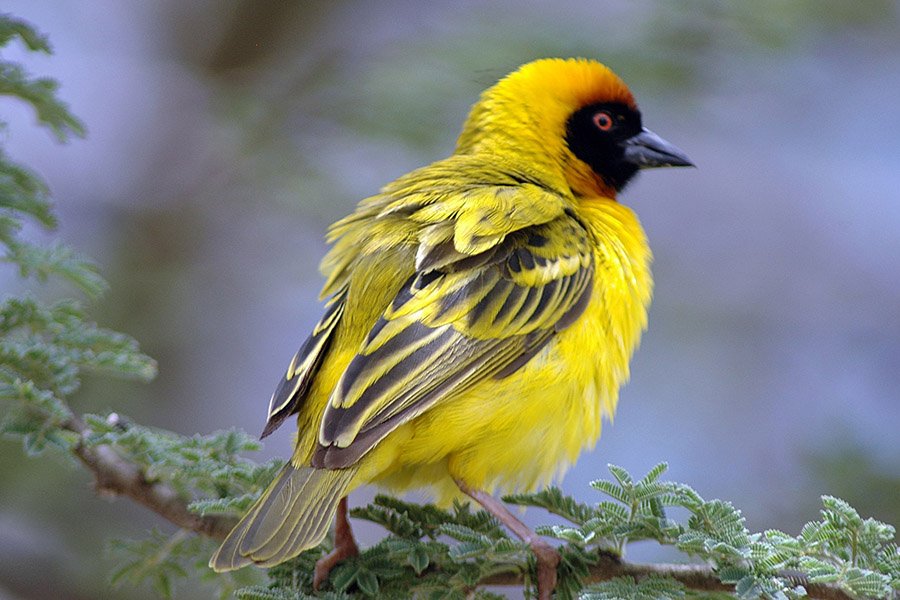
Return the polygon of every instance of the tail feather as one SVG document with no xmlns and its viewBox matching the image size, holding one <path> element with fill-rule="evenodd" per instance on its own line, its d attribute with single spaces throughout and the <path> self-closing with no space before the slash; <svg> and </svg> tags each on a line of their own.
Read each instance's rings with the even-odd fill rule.
<svg viewBox="0 0 900 600">
<path fill-rule="evenodd" d="M 345 493 L 343 488 L 333 490 L 326 498 L 321 499 L 323 508 L 328 506 L 327 510 L 322 510 L 310 515 L 307 522 L 300 521 L 289 534 L 275 537 L 271 541 L 254 553 L 255 560 L 260 566 L 270 567 L 280 563 L 304 550 L 314 547 L 326 536 L 330 525 L 334 519 L 337 506 L 340 499 Z M 304 540 L 316 540 L 308 542 Z"/>
<path fill-rule="evenodd" d="M 345 495 L 356 469 L 331 470 L 308 467 L 297 468 L 288 463 L 279 473 L 263 494 L 230 533 L 210 561 L 210 567 L 219 572 L 237 569 L 252 563 L 268 567 L 281 563 L 319 544 L 325 536 L 334 517 L 339 500 Z"/>
</svg>

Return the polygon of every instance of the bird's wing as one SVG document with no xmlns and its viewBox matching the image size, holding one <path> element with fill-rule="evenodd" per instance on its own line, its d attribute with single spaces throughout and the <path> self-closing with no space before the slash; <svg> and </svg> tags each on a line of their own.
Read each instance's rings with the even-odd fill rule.
<svg viewBox="0 0 900 600">
<path fill-rule="evenodd" d="M 291 361 L 284 376 L 280 380 L 278 385 L 270 400 L 269 404 L 266 424 L 261 435 L 262 440 L 276 429 L 290 416 L 297 413 L 315 375 L 330 345 L 332 334 L 341 318 L 345 305 L 346 287 L 329 299 L 325 313 Z"/>
<path fill-rule="evenodd" d="M 440 207 L 424 206 L 404 217 L 424 220 L 421 211 L 430 209 L 435 221 L 421 229 L 415 271 L 373 327 L 336 386 L 324 414 L 312 463 L 314 467 L 343 468 L 353 464 L 391 431 L 443 399 L 453 397 L 488 377 L 504 378 L 522 366 L 558 332 L 572 323 L 584 311 L 590 297 L 594 266 L 587 230 L 569 212 L 558 211 L 555 219 L 505 232 L 524 216 L 511 213 L 498 216 L 492 212 L 458 212 L 455 218 L 443 219 Z"/>
</svg>

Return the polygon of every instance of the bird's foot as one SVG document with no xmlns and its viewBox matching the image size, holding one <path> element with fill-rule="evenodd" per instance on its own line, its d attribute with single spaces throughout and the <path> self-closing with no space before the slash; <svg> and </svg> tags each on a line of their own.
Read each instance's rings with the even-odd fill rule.
<svg viewBox="0 0 900 600">
<path fill-rule="evenodd" d="M 537 560 L 537 582 L 538 600 L 550 600 L 557 583 L 557 567 L 561 561 L 561 557 L 558 551 L 554 549 L 551 545 L 542 539 L 535 537 L 527 540 Z"/>
<path fill-rule="evenodd" d="M 359 551 L 355 543 L 348 547 L 340 547 L 336 546 L 331 552 L 317 561 L 315 565 L 314 572 L 313 586 L 314 590 L 319 590 L 321 584 L 327 580 L 332 569 L 339 563 L 347 558 L 358 555 Z"/>
<path fill-rule="evenodd" d="M 314 570 L 313 589 L 317 590 L 327 580 L 332 569 L 339 563 L 348 558 L 359 555 L 359 550 L 352 533 L 348 519 L 347 498 L 345 497 L 339 502 L 336 517 L 334 548 L 331 552 L 317 561 Z"/>
</svg>

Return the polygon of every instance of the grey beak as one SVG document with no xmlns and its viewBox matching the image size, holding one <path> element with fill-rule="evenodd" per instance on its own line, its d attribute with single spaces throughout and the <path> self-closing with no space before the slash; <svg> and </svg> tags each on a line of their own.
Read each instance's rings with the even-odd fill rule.
<svg viewBox="0 0 900 600">
<path fill-rule="evenodd" d="M 624 159 L 640 168 L 666 167 L 673 166 L 694 166 L 690 159 L 680 149 L 666 141 L 645 127 L 640 133 L 624 141 Z"/>
</svg>

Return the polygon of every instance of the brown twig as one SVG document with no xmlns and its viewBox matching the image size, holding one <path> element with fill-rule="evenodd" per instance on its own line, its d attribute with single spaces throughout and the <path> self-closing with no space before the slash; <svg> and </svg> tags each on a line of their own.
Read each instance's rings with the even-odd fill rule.
<svg viewBox="0 0 900 600">
<path fill-rule="evenodd" d="M 201 516 L 190 512 L 187 507 L 188 501 L 182 497 L 170 486 L 164 483 L 147 480 L 141 468 L 120 456 L 113 448 L 107 445 L 87 446 L 80 442 L 73 450 L 76 457 L 95 475 L 97 494 L 127 497 L 148 508 L 179 527 L 216 539 L 224 539 L 235 523 L 234 519 L 215 516 Z M 64 425 L 65 428 L 76 433 L 84 440 L 89 433 L 89 428 L 80 418 L 73 414 Z"/>
</svg>

